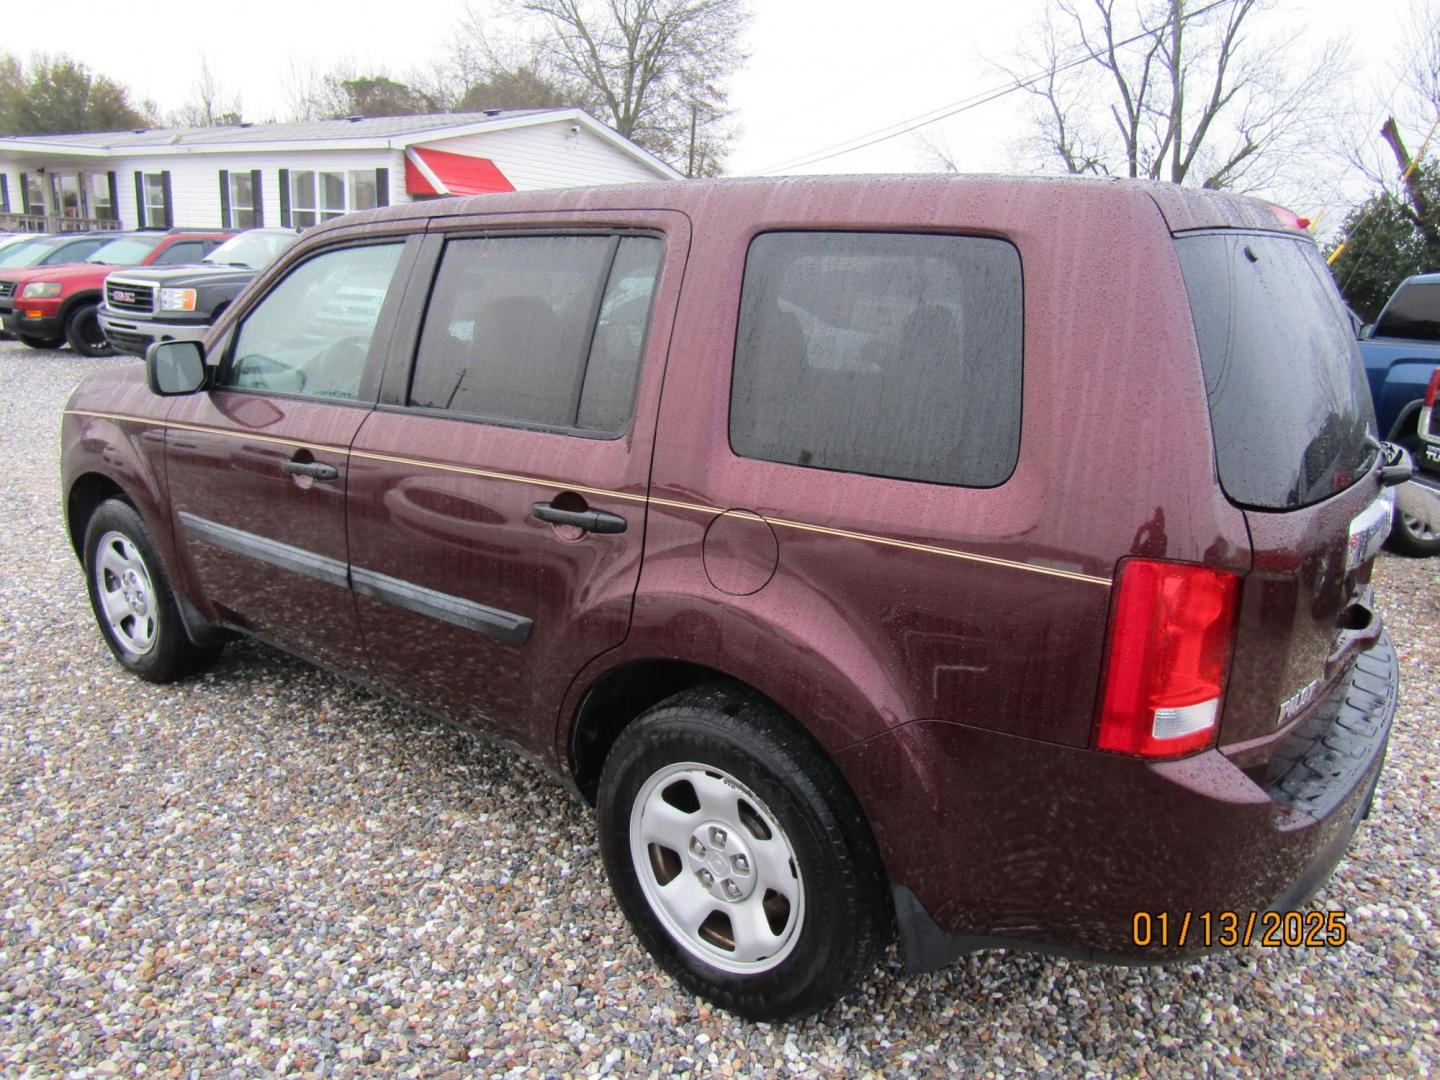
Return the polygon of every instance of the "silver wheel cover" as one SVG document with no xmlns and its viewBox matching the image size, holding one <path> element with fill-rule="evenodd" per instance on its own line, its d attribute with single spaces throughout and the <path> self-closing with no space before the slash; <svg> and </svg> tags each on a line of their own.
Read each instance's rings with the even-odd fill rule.
<svg viewBox="0 0 1440 1080">
<path fill-rule="evenodd" d="M 154 647 L 157 634 L 157 596 L 147 565 L 133 541 L 120 531 L 104 533 L 96 548 L 94 562 L 94 581 L 102 617 L 120 648 L 129 656 L 137 658 L 146 654 Z"/>
<path fill-rule="evenodd" d="M 693 761 L 667 765 L 646 780 L 631 807 L 630 850 L 635 873 L 652 911 L 671 937 L 691 955 L 711 966 L 735 974 L 759 974 L 782 964 L 798 942 L 805 914 L 805 890 L 793 848 L 774 815 L 754 793 L 723 770 Z"/>
</svg>

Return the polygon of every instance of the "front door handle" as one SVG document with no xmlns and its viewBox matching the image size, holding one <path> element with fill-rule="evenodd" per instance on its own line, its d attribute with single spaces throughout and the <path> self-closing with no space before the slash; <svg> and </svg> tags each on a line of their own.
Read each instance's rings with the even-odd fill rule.
<svg viewBox="0 0 1440 1080">
<path fill-rule="evenodd" d="M 337 479 L 340 471 L 335 466 L 320 462 L 305 462 L 293 460 L 286 460 L 281 463 L 282 470 L 291 475 L 305 476 L 317 480 L 327 481 Z"/>
<path fill-rule="evenodd" d="M 587 532 L 612 534 L 623 533 L 628 526 L 625 518 L 608 512 L 591 510 L 576 511 L 560 509 L 549 503 L 534 503 L 532 512 L 536 518 L 553 524 L 573 526 Z"/>
</svg>

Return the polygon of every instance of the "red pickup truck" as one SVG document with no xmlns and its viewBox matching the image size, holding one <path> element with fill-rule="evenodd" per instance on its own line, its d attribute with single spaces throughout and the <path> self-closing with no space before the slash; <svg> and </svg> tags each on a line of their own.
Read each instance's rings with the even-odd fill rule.
<svg viewBox="0 0 1440 1080">
<path fill-rule="evenodd" d="M 194 264 L 235 233 L 228 231 L 171 230 L 118 233 L 82 262 L 64 265 L 37 267 L 0 272 L 0 327 L 34 348 L 57 348 L 68 342 L 75 351 L 88 356 L 108 355 L 114 351 L 106 339 L 97 317 L 105 277 L 116 267 Z"/>
</svg>

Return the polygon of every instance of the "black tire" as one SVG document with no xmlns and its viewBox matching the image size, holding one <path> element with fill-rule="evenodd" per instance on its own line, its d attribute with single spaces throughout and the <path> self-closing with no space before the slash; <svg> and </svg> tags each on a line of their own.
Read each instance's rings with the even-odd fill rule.
<svg viewBox="0 0 1440 1080">
<path fill-rule="evenodd" d="M 59 349 L 65 342 L 64 337 L 50 338 L 42 338 L 20 335 L 19 340 L 31 348 L 43 350 Z"/>
<path fill-rule="evenodd" d="M 99 629 L 113 654 L 122 666 L 153 683 L 169 683 L 205 669 L 220 653 L 220 646 L 196 646 L 186 633 L 170 584 L 147 527 L 133 506 L 115 497 L 102 503 L 89 519 L 84 542 L 84 561 L 87 589 Z M 129 617 L 113 620 L 106 612 L 106 599 L 102 594 L 101 578 L 106 581 L 111 604 L 123 599 L 129 606 Z M 124 580 L 128 573 L 138 573 L 136 580 Z M 134 613 L 143 609 L 143 617 Z"/>
<path fill-rule="evenodd" d="M 1413 557 L 1422 558 L 1440 554 L 1440 533 L 1427 530 L 1420 520 L 1407 520 L 1397 507 L 1391 531 L 1385 546 L 1395 553 Z M 1408 451 L 1417 465 L 1424 459 L 1425 447 L 1419 437 L 1414 435 L 1396 441 Z"/>
<path fill-rule="evenodd" d="M 98 302 L 78 305 L 68 316 L 65 326 L 65 338 L 76 353 L 91 357 L 113 356 L 117 351 L 106 338 L 98 317 Z"/>
<path fill-rule="evenodd" d="M 860 807 L 836 767 L 805 732 L 767 700 L 741 687 L 718 683 L 683 692 L 650 709 L 624 730 L 604 762 L 598 797 L 600 845 L 612 887 L 640 941 L 661 966 L 689 990 L 744 1018 L 760 1021 L 790 1020 L 819 1012 L 852 990 L 872 969 L 890 937 L 893 922 L 885 873 Z M 640 845 L 646 832 L 643 809 L 664 797 L 664 815 L 698 793 L 691 776 L 710 787 L 712 810 L 728 791 L 743 825 L 719 834 L 719 849 L 699 844 L 705 859 L 741 860 L 748 844 L 755 873 L 742 903 L 759 903 L 771 934 L 788 934 L 785 945 L 753 962 L 764 970 L 735 972 L 717 966 L 700 955 L 703 951 L 725 963 L 725 933 L 734 951 L 741 936 L 727 913 L 746 914 L 717 898 L 721 885 L 734 890 L 734 880 L 704 882 L 706 865 L 693 843 L 700 838 L 716 839 L 710 821 L 724 823 L 697 797 L 694 810 L 680 809 L 673 830 L 697 830 L 684 853 L 654 842 L 639 849 L 649 853 L 638 869 L 632 848 L 632 813 L 638 802 L 643 812 L 633 820 Z M 676 883 L 695 893 L 706 916 L 686 942 L 646 894 Z M 792 880 L 781 887 L 797 890 L 795 907 L 768 884 L 765 867 L 789 867 Z M 788 863 L 773 856 L 788 852 Z"/>
</svg>

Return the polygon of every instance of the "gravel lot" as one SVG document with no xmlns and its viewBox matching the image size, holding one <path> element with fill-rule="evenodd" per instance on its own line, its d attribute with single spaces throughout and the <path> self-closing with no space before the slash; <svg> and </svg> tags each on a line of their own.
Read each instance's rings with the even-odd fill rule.
<svg viewBox="0 0 1440 1080">
<path fill-rule="evenodd" d="M 120 672 L 93 626 L 80 573 L 62 534 L 57 485 L 57 416 L 71 387 L 88 372 L 126 360 L 91 360 L 0 342 L 0 453 L 10 464 L 0 522 L 0 864 L 0 1069 L 8 1075 L 431 1075 L 685 1072 L 726 1075 L 877 1073 L 1426 1074 L 1440 1061 L 1435 1002 L 1440 852 L 1432 813 L 1440 767 L 1436 738 L 1440 564 L 1384 558 L 1377 574 L 1381 602 L 1404 663 L 1403 703 L 1374 815 L 1318 902 L 1348 911 L 1352 942 L 1341 950 L 1245 949 L 1171 969 L 1116 969 L 998 953 L 979 954 L 938 975 L 902 977 L 893 954 L 861 993 L 817 1020 L 791 1026 L 748 1025 L 675 990 L 634 943 L 604 881 L 589 812 L 524 762 L 254 644 L 236 645 L 207 677 L 178 687 L 152 688 Z"/>
</svg>

